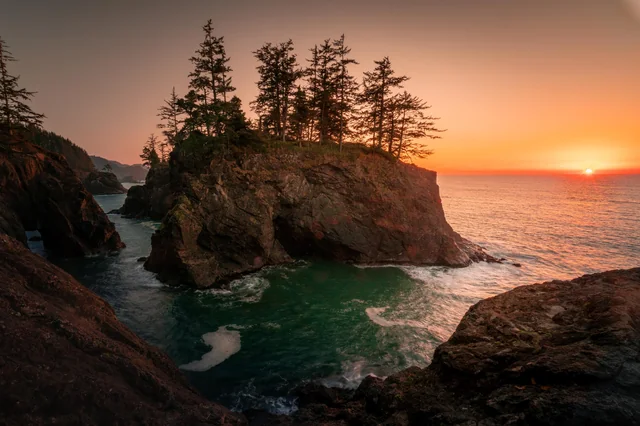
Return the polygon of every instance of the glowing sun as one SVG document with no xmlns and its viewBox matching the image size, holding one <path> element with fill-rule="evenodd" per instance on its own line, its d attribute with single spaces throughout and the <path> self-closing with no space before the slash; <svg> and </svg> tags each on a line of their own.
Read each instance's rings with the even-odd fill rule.
<svg viewBox="0 0 640 426">
<path fill-rule="evenodd" d="M 585 170 L 584 173 L 586 175 L 592 175 L 594 173 L 592 169 L 589 168 Z"/>
</svg>

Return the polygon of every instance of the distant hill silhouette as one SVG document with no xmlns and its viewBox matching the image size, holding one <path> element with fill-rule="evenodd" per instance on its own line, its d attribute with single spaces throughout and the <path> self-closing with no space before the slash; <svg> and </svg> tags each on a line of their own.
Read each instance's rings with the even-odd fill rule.
<svg viewBox="0 0 640 426">
<path fill-rule="evenodd" d="M 90 156 L 97 170 L 102 170 L 106 164 L 110 165 L 113 172 L 121 182 L 139 182 L 145 180 L 148 170 L 140 164 L 128 165 L 115 161 L 106 159 L 98 156 Z"/>
</svg>

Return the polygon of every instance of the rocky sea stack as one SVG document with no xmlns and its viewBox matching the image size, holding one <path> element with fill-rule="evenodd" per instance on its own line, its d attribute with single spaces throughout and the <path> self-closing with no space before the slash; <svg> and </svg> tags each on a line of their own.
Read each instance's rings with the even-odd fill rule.
<svg viewBox="0 0 640 426">
<path fill-rule="evenodd" d="M 77 257 L 91 254 L 116 250 L 124 246 L 114 226 L 62 156 L 23 141 L 16 143 L 3 135 L 0 144 L 0 233 L 5 233 L 26 244 L 25 231 L 39 230 L 45 246 L 60 257 Z"/>
<path fill-rule="evenodd" d="M 222 283 L 236 276 L 268 266 L 289 262 L 294 258 L 313 257 L 364 264 L 400 264 L 466 266 L 475 261 L 491 259 L 484 252 L 455 233 L 445 219 L 434 172 L 396 161 L 378 152 L 357 147 L 344 154 L 294 151 L 245 154 L 223 160 L 215 159 L 204 170 L 194 173 L 182 166 L 179 155 L 174 155 L 170 172 L 164 172 L 169 185 L 158 185 L 150 174 L 148 187 L 132 189 L 122 213 L 136 216 L 136 211 L 159 217 L 170 207 L 152 241 L 152 251 L 145 265 L 169 283 L 183 283 L 202 288 Z"/>
</svg>

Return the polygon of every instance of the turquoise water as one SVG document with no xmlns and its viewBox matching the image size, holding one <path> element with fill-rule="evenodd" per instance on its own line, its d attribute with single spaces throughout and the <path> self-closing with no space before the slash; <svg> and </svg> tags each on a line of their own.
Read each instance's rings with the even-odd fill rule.
<svg viewBox="0 0 640 426">
<path fill-rule="evenodd" d="M 411 267 L 364 268 L 321 261 L 303 261 L 284 267 L 270 268 L 233 282 L 228 290 L 199 291 L 164 286 L 136 260 L 150 252 L 150 237 L 158 223 L 111 216 L 128 247 L 117 256 L 57 262 L 82 282 L 113 305 L 119 318 L 140 336 L 165 350 L 183 369 L 188 378 L 202 393 L 235 409 L 265 408 L 275 412 L 288 412 L 296 407 L 289 391 L 304 381 L 317 381 L 336 386 L 355 387 L 369 372 L 383 376 L 411 365 L 427 366 L 436 346 L 448 338 L 470 305 L 519 285 L 555 278 L 567 278 L 590 272 L 640 265 L 640 176 L 579 178 L 547 177 L 444 177 L 440 178 L 443 203 L 448 220 L 459 233 L 487 247 L 491 253 L 523 264 L 522 269 L 507 265 L 478 264 L 462 269 Z M 106 211 L 122 206 L 124 195 L 95 197 Z"/>
</svg>

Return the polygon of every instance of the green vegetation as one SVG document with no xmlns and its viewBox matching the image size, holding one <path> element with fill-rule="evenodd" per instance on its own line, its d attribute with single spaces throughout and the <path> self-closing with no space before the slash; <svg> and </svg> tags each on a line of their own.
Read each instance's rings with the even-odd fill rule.
<svg viewBox="0 0 640 426">
<path fill-rule="evenodd" d="M 215 155 L 225 156 L 240 150 L 262 151 L 303 150 L 310 152 L 354 152 L 354 145 L 361 153 L 364 145 L 353 144 L 364 143 L 369 151 L 385 152 L 386 157 L 403 160 L 431 155 L 432 151 L 424 144 L 425 140 L 438 138 L 441 131 L 434 125 L 438 118 L 425 114 L 430 107 L 426 102 L 401 89 L 409 77 L 396 76 L 388 56 L 375 63 L 375 69 L 364 73 L 361 83 L 350 73 L 350 67 L 358 62 L 351 57 L 351 50 L 346 44 L 344 35 L 335 40 L 327 39 L 312 48 L 306 67 L 300 66 L 292 39 L 281 43 L 267 43 L 253 53 L 258 62 L 258 96 L 250 104 L 258 119 L 253 122 L 246 118 L 239 98 L 229 95 L 236 90 L 232 83 L 230 60 L 226 53 L 224 37 L 214 35 L 213 22 L 209 19 L 202 29 L 204 37 L 190 60 L 194 67 L 189 76 L 189 92 L 180 98 L 173 89 L 158 114 L 164 140 L 159 142 L 153 135 L 145 145 L 142 158 L 149 166 L 169 161 L 168 149 L 178 152 L 184 165 L 197 168 L 208 164 Z"/>
</svg>

